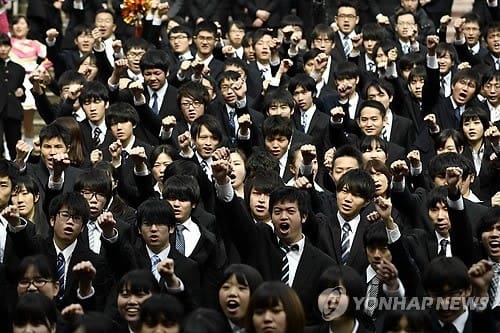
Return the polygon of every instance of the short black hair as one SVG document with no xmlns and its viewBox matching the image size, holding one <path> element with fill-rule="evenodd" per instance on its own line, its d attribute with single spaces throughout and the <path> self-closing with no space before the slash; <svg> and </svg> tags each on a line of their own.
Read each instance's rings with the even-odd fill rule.
<svg viewBox="0 0 500 333">
<path fill-rule="evenodd" d="M 56 307 L 55 302 L 42 293 L 27 293 L 19 298 L 17 302 L 13 313 L 12 322 L 14 326 L 23 326 L 29 323 L 45 326 L 50 331 L 52 327 L 56 325 L 58 317 L 58 313 Z"/>
<path fill-rule="evenodd" d="M 376 79 L 369 81 L 365 86 L 363 90 L 364 98 L 367 99 L 368 97 L 368 92 L 369 88 L 373 88 L 377 90 L 376 91 L 380 93 L 380 92 L 385 91 L 388 95 L 389 97 L 393 97 L 395 92 L 394 87 L 390 82 L 384 79 Z"/>
<path fill-rule="evenodd" d="M 343 62 L 338 63 L 336 67 L 335 78 L 337 80 L 348 79 L 352 79 L 360 76 L 360 69 L 355 63 L 347 61 L 343 61 Z"/>
<path fill-rule="evenodd" d="M 217 25 L 213 22 L 208 20 L 203 20 L 195 26 L 194 36 L 197 36 L 201 31 L 205 31 L 211 33 L 214 37 L 219 38 Z"/>
<path fill-rule="evenodd" d="M 358 13 L 357 14 L 358 9 L 356 1 L 348 0 L 340 0 L 338 3 L 337 7 L 337 11 L 336 16 L 338 13 L 338 8 L 342 7 L 346 7 L 353 8 L 356 10 L 356 16 Z"/>
<path fill-rule="evenodd" d="M 193 32 L 191 28 L 186 25 L 182 24 L 172 28 L 168 33 L 169 38 L 171 34 L 176 33 L 184 33 L 187 35 L 188 39 L 191 39 L 193 35 Z"/>
<path fill-rule="evenodd" d="M 422 78 L 425 80 L 427 77 L 427 73 L 425 67 L 420 65 L 418 65 L 413 68 L 413 70 L 412 68 L 408 76 L 408 82 L 410 82 L 415 78 Z"/>
<path fill-rule="evenodd" d="M 35 255 L 27 256 L 22 259 L 17 269 L 17 282 L 24 278 L 24 276 L 29 268 L 34 268 L 42 278 L 55 281 L 56 276 L 56 272 L 55 267 L 50 264 L 48 259 L 46 255 L 40 254 Z"/>
<path fill-rule="evenodd" d="M 244 61 L 241 59 L 237 57 L 228 57 L 230 58 L 226 58 L 223 63 L 224 65 L 224 71 L 226 71 L 226 68 L 229 66 L 234 66 L 239 68 L 243 70 L 248 77 L 248 70 L 246 65 Z"/>
<path fill-rule="evenodd" d="M 383 118 L 384 118 L 386 114 L 386 110 L 383 104 L 375 100 L 366 100 L 362 102 L 361 103 L 356 113 L 356 118 L 360 119 L 362 111 L 366 108 L 373 108 L 379 110 L 382 117 Z"/>
<path fill-rule="evenodd" d="M 275 104 L 281 103 L 285 104 L 289 106 L 292 113 L 295 106 L 293 96 L 289 91 L 282 88 L 277 89 L 269 91 L 265 94 L 264 99 L 262 110 L 263 110 L 267 113 L 270 107 Z"/>
<path fill-rule="evenodd" d="M 80 36 L 83 35 L 92 35 L 93 26 L 86 24 L 78 24 L 74 29 L 72 34 L 74 38 L 75 39 Z"/>
<path fill-rule="evenodd" d="M 100 99 L 106 102 L 110 101 L 109 100 L 109 93 L 107 88 L 104 84 L 99 81 L 87 81 L 84 85 L 83 89 L 79 97 L 80 105 L 87 101 L 95 99 Z"/>
<path fill-rule="evenodd" d="M 315 94 L 316 96 L 316 83 L 313 78 L 308 75 L 304 73 L 300 73 L 302 74 L 298 74 L 291 78 L 289 83 L 288 84 L 288 91 L 293 95 L 294 91 L 299 87 L 303 88 L 304 90 L 312 92 L 313 98 Z"/>
<path fill-rule="evenodd" d="M 137 225 L 139 229 L 143 224 L 154 224 L 171 226 L 175 226 L 176 222 L 174 209 L 172 207 L 166 200 L 154 199 L 147 199 L 141 203 L 137 209 L 136 215 Z"/>
<path fill-rule="evenodd" d="M 254 175 L 260 172 L 274 172 L 279 174 L 280 168 L 279 161 L 274 158 L 265 148 L 261 147 L 256 147 L 248 159 L 245 165 L 246 169 L 247 177 L 245 183 Z"/>
<path fill-rule="evenodd" d="M 337 192 L 341 191 L 345 186 L 348 191 L 361 197 L 367 201 L 369 201 L 374 197 L 375 193 L 375 187 L 373 179 L 369 173 L 361 169 L 351 169 L 341 176 L 338 182 L 337 187 Z"/>
<path fill-rule="evenodd" d="M 163 324 L 165 326 L 170 326 L 174 323 L 180 325 L 184 316 L 184 307 L 176 297 L 166 294 L 154 294 L 146 300 L 144 302 L 141 306 L 140 315 L 140 324 L 150 326 L 148 327 L 153 327 L 159 324 Z"/>
<path fill-rule="evenodd" d="M 344 145 L 340 147 L 335 151 L 332 161 L 332 167 L 335 163 L 336 159 L 343 157 L 351 157 L 355 159 L 358 163 L 360 169 L 363 165 L 363 156 L 359 149 L 351 145 Z"/>
<path fill-rule="evenodd" d="M 177 105 L 180 109 L 181 105 L 181 98 L 192 98 L 193 100 L 201 102 L 206 108 L 210 102 L 210 97 L 207 90 L 200 82 L 192 81 L 188 81 L 179 88 L 177 92 Z"/>
<path fill-rule="evenodd" d="M 271 36 L 273 39 L 274 35 L 274 31 L 272 29 L 268 29 L 260 28 L 261 29 L 257 29 L 251 36 L 252 40 L 252 44 L 254 47 L 256 43 L 266 35 Z"/>
<path fill-rule="evenodd" d="M 279 203 L 286 202 L 296 202 L 301 216 L 309 215 L 311 208 L 310 196 L 305 190 L 289 186 L 284 186 L 280 187 L 271 192 L 269 200 L 269 211 L 272 216 L 272 211 L 275 205 Z"/>
<path fill-rule="evenodd" d="M 467 266 L 457 257 L 452 257 L 438 256 L 431 261 L 424 273 L 422 281 L 426 291 L 433 293 L 442 293 L 446 287 L 450 291 L 455 291 L 469 288 L 470 284 Z"/>
<path fill-rule="evenodd" d="M 311 41 L 319 37 L 320 35 L 325 34 L 329 40 L 330 40 L 334 43 L 335 32 L 334 31 L 328 24 L 320 23 L 313 28 L 313 29 L 311 33 Z"/>
<path fill-rule="evenodd" d="M 385 35 L 387 35 L 384 29 L 379 24 L 372 22 L 374 23 L 367 23 L 363 25 L 361 32 L 363 36 L 363 40 L 367 40 L 378 41 L 382 40 L 388 36 Z"/>
<path fill-rule="evenodd" d="M 213 309 L 200 307 L 190 313 L 186 319 L 183 328 L 182 332 L 187 333 L 216 333 L 225 332 L 227 325 L 227 318 L 220 312 Z"/>
<path fill-rule="evenodd" d="M 285 118 L 278 115 L 268 117 L 263 124 L 263 132 L 264 138 L 272 138 L 276 136 L 283 136 L 290 140 L 292 136 L 292 132 L 293 132 L 290 119 Z"/>
<path fill-rule="evenodd" d="M 432 189 L 427 196 L 426 201 L 426 206 L 427 210 L 431 209 L 432 208 L 436 208 L 439 203 L 445 206 L 446 207 L 448 207 L 447 198 L 448 194 L 448 190 L 446 186 L 440 186 Z"/>
<path fill-rule="evenodd" d="M 8 177 L 12 183 L 13 187 L 19 176 L 20 175 L 18 167 L 12 161 L 5 159 L 0 159 L 0 177 Z"/>
<path fill-rule="evenodd" d="M 383 150 L 387 157 L 388 153 L 388 142 L 383 139 L 379 136 L 375 136 L 369 135 L 371 136 L 364 136 L 360 142 L 359 146 L 362 153 L 373 150 L 372 149 L 372 143 L 375 142 L 377 148 L 379 147 Z"/>
<path fill-rule="evenodd" d="M 180 159 L 179 152 L 172 146 L 167 144 L 163 144 L 161 145 L 155 146 L 149 157 L 149 164 L 152 168 L 153 167 L 160 154 L 165 154 L 169 156 L 172 160 L 173 161 L 179 160 Z"/>
<path fill-rule="evenodd" d="M 165 51 L 157 49 L 150 49 L 143 55 L 140 61 L 140 68 L 142 73 L 147 69 L 159 69 L 168 74 L 170 68 L 170 64 L 167 53 Z"/>
<path fill-rule="evenodd" d="M 386 227 L 383 221 L 380 220 L 375 222 L 368 224 L 363 235 L 363 243 L 365 248 L 371 247 L 382 248 L 388 246 L 388 240 Z"/>
<path fill-rule="evenodd" d="M 80 193 L 76 192 L 70 192 L 64 193 L 58 195 L 51 200 L 49 206 L 49 217 L 54 219 L 62 207 L 66 207 L 71 215 L 77 216 L 81 216 L 84 224 L 89 220 L 89 214 L 90 214 L 88 202 Z"/>
<path fill-rule="evenodd" d="M 118 281 L 117 286 L 118 294 L 125 290 L 130 293 L 135 295 L 143 293 L 151 293 L 155 294 L 160 292 L 160 288 L 156 279 L 152 272 L 150 270 L 142 269 L 136 269 L 128 272 Z"/>
<path fill-rule="evenodd" d="M 63 87 L 72 84 L 77 84 L 84 85 L 86 81 L 86 79 L 84 75 L 80 73 L 75 70 L 67 70 L 62 73 L 58 80 L 58 86 L 62 88 Z"/>
<path fill-rule="evenodd" d="M 433 179 L 439 176 L 444 177 L 446 173 L 446 169 L 449 167 L 460 167 L 460 162 L 458 158 L 458 154 L 453 152 L 447 152 L 434 156 L 430 161 L 428 166 L 428 170 L 429 176 Z"/>
<path fill-rule="evenodd" d="M 112 194 L 112 180 L 110 175 L 106 171 L 93 168 L 79 175 L 74 186 L 74 190 L 78 192 L 84 190 L 88 190 L 104 195 L 106 199 L 106 203 L 110 201 Z"/>
<path fill-rule="evenodd" d="M 200 188 L 198 183 L 195 177 L 187 175 L 174 175 L 165 180 L 164 184 L 163 193 L 163 198 L 167 200 L 174 200 L 176 199 L 184 201 L 188 201 L 194 204 L 198 204 L 200 197 Z"/>
<path fill-rule="evenodd" d="M 446 142 L 449 138 L 451 138 L 455 145 L 457 149 L 457 150 L 461 147 L 465 147 L 465 138 L 464 138 L 462 133 L 458 130 L 449 128 L 450 129 L 442 129 L 434 138 L 436 152 L 439 148 L 443 148 L 445 146 Z"/>
<path fill-rule="evenodd" d="M 280 22 L 280 26 L 283 27 L 287 26 L 288 25 L 303 27 L 303 22 L 301 18 L 296 15 L 290 14 L 288 15 L 283 16 Z"/>
<path fill-rule="evenodd" d="M 245 202 L 249 205 L 250 196 L 253 189 L 262 193 L 268 194 L 272 193 L 275 189 L 284 185 L 283 181 L 278 172 L 269 170 L 267 171 L 258 171 L 253 174 L 246 179 L 244 185 L 244 194 Z"/>
<path fill-rule="evenodd" d="M 230 278 L 234 275 L 238 283 L 248 287 L 251 295 L 254 290 L 264 281 L 262 275 L 256 269 L 251 266 L 244 264 L 232 264 L 226 268 L 223 273 L 222 279 L 220 280 L 220 284 L 219 288 Z"/>
<path fill-rule="evenodd" d="M 70 146 L 71 142 L 71 138 L 70 134 L 66 128 L 60 125 L 55 123 L 50 123 L 52 124 L 47 125 L 41 129 L 39 136 L 40 140 L 40 144 L 43 145 L 44 141 L 49 140 L 55 138 L 60 138 L 66 146 Z"/>
<path fill-rule="evenodd" d="M 221 89 L 221 85 L 225 82 L 223 81 L 236 81 L 240 79 L 241 75 L 240 73 L 232 70 L 225 70 L 218 75 L 217 80 L 217 85 L 219 89 Z"/>
<path fill-rule="evenodd" d="M 125 54 L 132 49 L 142 49 L 146 51 L 146 52 L 151 48 L 151 44 L 149 42 L 142 38 L 133 36 L 133 37 L 126 39 L 123 44 L 123 49 L 125 53 Z"/>
<path fill-rule="evenodd" d="M 458 56 L 455 49 L 453 45 L 444 42 L 440 42 L 436 47 L 436 54 L 437 58 L 440 58 L 444 56 L 445 56 L 447 52 L 450 56 L 453 64 L 457 64 L 456 63 Z"/>
<path fill-rule="evenodd" d="M 453 86 L 458 82 L 463 79 L 468 80 L 475 82 L 476 86 L 475 93 L 476 95 L 478 93 L 481 87 L 481 78 L 477 70 L 475 69 L 470 68 L 466 68 L 456 72 L 453 76 L 452 81 L 452 86 Z"/>
<path fill-rule="evenodd" d="M 494 206 L 490 208 L 489 208 L 487 212 L 481 217 L 478 223 L 477 232 L 477 239 L 482 239 L 482 234 L 487 231 L 491 230 L 495 224 L 500 222 L 500 206 Z"/>
<path fill-rule="evenodd" d="M 198 118 L 192 123 L 191 128 L 191 136 L 194 140 L 198 137 L 203 125 L 220 143 L 223 138 L 223 132 L 222 127 L 220 123 L 216 117 L 210 114 L 204 114 Z"/>
<path fill-rule="evenodd" d="M 122 123 L 130 121 L 135 127 L 139 122 L 139 116 L 136 110 L 133 106 L 128 103 L 124 102 L 118 102 L 110 105 L 108 109 L 106 110 L 105 119 L 106 126 L 109 128 L 113 125 L 118 123 Z"/>
</svg>

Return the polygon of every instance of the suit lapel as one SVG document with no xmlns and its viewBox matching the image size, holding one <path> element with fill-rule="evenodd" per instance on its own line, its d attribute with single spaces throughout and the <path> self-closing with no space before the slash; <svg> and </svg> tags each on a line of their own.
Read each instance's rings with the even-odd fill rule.
<svg viewBox="0 0 500 333">
<path fill-rule="evenodd" d="M 293 284 L 293 288 L 296 290 L 301 290 L 309 287 L 311 282 L 310 275 L 314 270 L 315 260 L 315 255 L 311 248 L 309 243 L 306 238 L 304 245 L 304 249 L 301 256 L 296 270 L 294 279 Z"/>
<path fill-rule="evenodd" d="M 364 251 L 363 238 L 363 236 L 365 232 L 366 224 L 363 218 L 363 216 L 361 216 L 361 218 L 357 228 L 349 254 L 347 262 L 348 265 L 352 264 L 360 260 Z"/>
</svg>

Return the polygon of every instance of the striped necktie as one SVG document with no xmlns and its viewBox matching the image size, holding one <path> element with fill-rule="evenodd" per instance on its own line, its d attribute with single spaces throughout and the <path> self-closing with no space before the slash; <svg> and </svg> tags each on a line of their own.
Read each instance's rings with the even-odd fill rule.
<svg viewBox="0 0 500 333">
<path fill-rule="evenodd" d="M 343 265 L 345 265 L 348 259 L 349 254 L 350 250 L 350 240 L 349 235 L 351 231 L 351 227 L 349 223 L 345 222 L 342 228 L 341 249 L 341 260 Z"/>
<path fill-rule="evenodd" d="M 63 296 L 65 291 L 65 260 L 64 256 L 62 252 L 60 252 L 57 256 L 57 261 L 56 265 L 57 273 L 57 279 L 59 283 L 59 290 L 58 299 L 62 299 Z"/>
<path fill-rule="evenodd" d="M 368 316 L 372 317 L 375 311 L 376 306 L 378 302 L 376 300 L 378 293 L 380 281 L 378 277 L 376 275 L 371 281 L 368 289 L 366 302 L 365 305 L 365 312 Z"/>
<path fill-rule="evenodd" d="M 185 239 L 183 234 L 183 230 L 187 229 L 186 228 L 183 224 L 177 224 L 176 227 L 176 243 L 175 247 L 177 251 L 183 255 L 185 255 Z"/>
<path fill-rule="evenodd" d="M 298 244 L 294 244 L 290 246 L 280 241 L 279 245 L 282 252 L 281 274 L 281 281 L 286 284 L 289 285 L 289 263 L 287 255 L 290 251 L 299 251 L 299 246 Z"/>
</svg>

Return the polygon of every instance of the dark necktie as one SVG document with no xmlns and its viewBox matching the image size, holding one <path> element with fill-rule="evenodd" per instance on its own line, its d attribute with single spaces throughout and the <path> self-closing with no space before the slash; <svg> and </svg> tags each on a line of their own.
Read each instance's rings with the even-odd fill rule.
<svg viewBox="0 0 500 333">
<path fill-rule="evenodd" d="M 156 92 L 154 92 L 152 96 L 153 99 L 152 110 L 157 116 L 159 112 L 158 103 L 158 96 Z"/>
<path fill-rule="evenodd" d="M 446 252 L 449 241 L 446 239 L 441 239 L 440 244 L 440 250 L 438 254 L 438 256 L 446 256 Z"/>
<path fill-rule="evenodd" d="M 450 333 L 458 333 L 458 331 L 452 323 L 445 323 L 442 328 L 443 330 L 443 332 Z"/>
<path fill-rule="evenodd" d="M 459 128 L 460 124 L 461 113 L 460 112 L 460 106 L 457 106 L 454 110 L 455 126 L 455 128 Z"/>
<path fill-rule="evenodd" d="M 100 128 L 98 127 L 96 127 L 93 132 L 93 142 L 95 147 L 99 146 L 100 142 L 100 135 L 102 132 Z"/>
<path fill-rule="evenodd" d="M 350 240 L 349 235 L 351 231 L 351 226 L 347 222 L 343 225 L 342 229 L 341 248 L 341 260 L 343 265 L 345 265 L 348 259 L 348 258 L 350 251 Z"/>
<path fill-rule="evenodd" d="M 231 108 L 229 111 L 229 126 L 231 130 L 231 137 L 235 137 L 236 133 L 235 118 L 235 110 Z"/>
<path fill-rule="evenodd" d="M 126 150 L 122 149 L 121 153 L 122 163 L 128 158 L 129 154 Z"/>
<path fill-rule="evenodd" d="M 266 80 L 265 79 L 265 74 L 268 70 L 267 68 L 263 68 L 259 70 L 261 71 L 260 72 L 262 81 Z"/>
<path fill-rule="evenodd" d="M 439 91 L 441 96 L 446 97 L 446 92 L 445 94 L 446 90 L 445 87 L 446 81 L 444 77 L 443 76 L 440 80 L 440 91 Z"/>
<path fill-rule="evenodd" d="M 490 308 L 493 308 L 495 301 L 496 296 L 498 292 L 498 290 L 500 279 L 500 263 L 495 263 L 493 266 L 493 277 L 490 283 L 490 286 L 488 290 L 489 298 L 489 304 Z"/>
<path fill-rule="evenodd" d="M 283 242 L 279 241 L 279 245 L 282 252 L 281 274 L 281 281 L 286 284 L 290 283 L 289 282 L 289 264 L 288 260 L 287 255 L 290 251 L 299 251 L 299 247 L 298 244 L 288 245 Z"/>
<path fill-rule="evenodd" d="M 183 255 L 185 255 L 185 239 L 183 233 L 182 233 L 185 228 L 186 230 L 186 227 L 182 224 L 177 224 L 176 227 L 176 243 L 175 247 L 177 251 Z"/>
<path fill-rule="evenodd" d="M 59 292 L 58 296 L 60 300 L 63 296 L 65 291 L 65 282 L 64 284 L 65 276 L 65 259 L 62 253 L 62 252 L 58 254 L 57 259 L 56 267 L 57 271 L 57 279 L 59 283 Z"/>
</svg>

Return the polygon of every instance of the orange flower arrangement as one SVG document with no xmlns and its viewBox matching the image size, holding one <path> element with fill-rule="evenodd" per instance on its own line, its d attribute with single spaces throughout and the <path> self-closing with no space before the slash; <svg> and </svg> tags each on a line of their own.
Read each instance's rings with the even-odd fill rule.
<svg viewBox="0 0 500 333">
<path fill-rule="evenodd" d="M 146 15 L 147 11 L 152 8 L 152 0 L 124 0 L 121 6 L 122 14 L 123 19 L 125 23 L 136 26 L 141 24 L 142 20 Z"/>
</svg>

